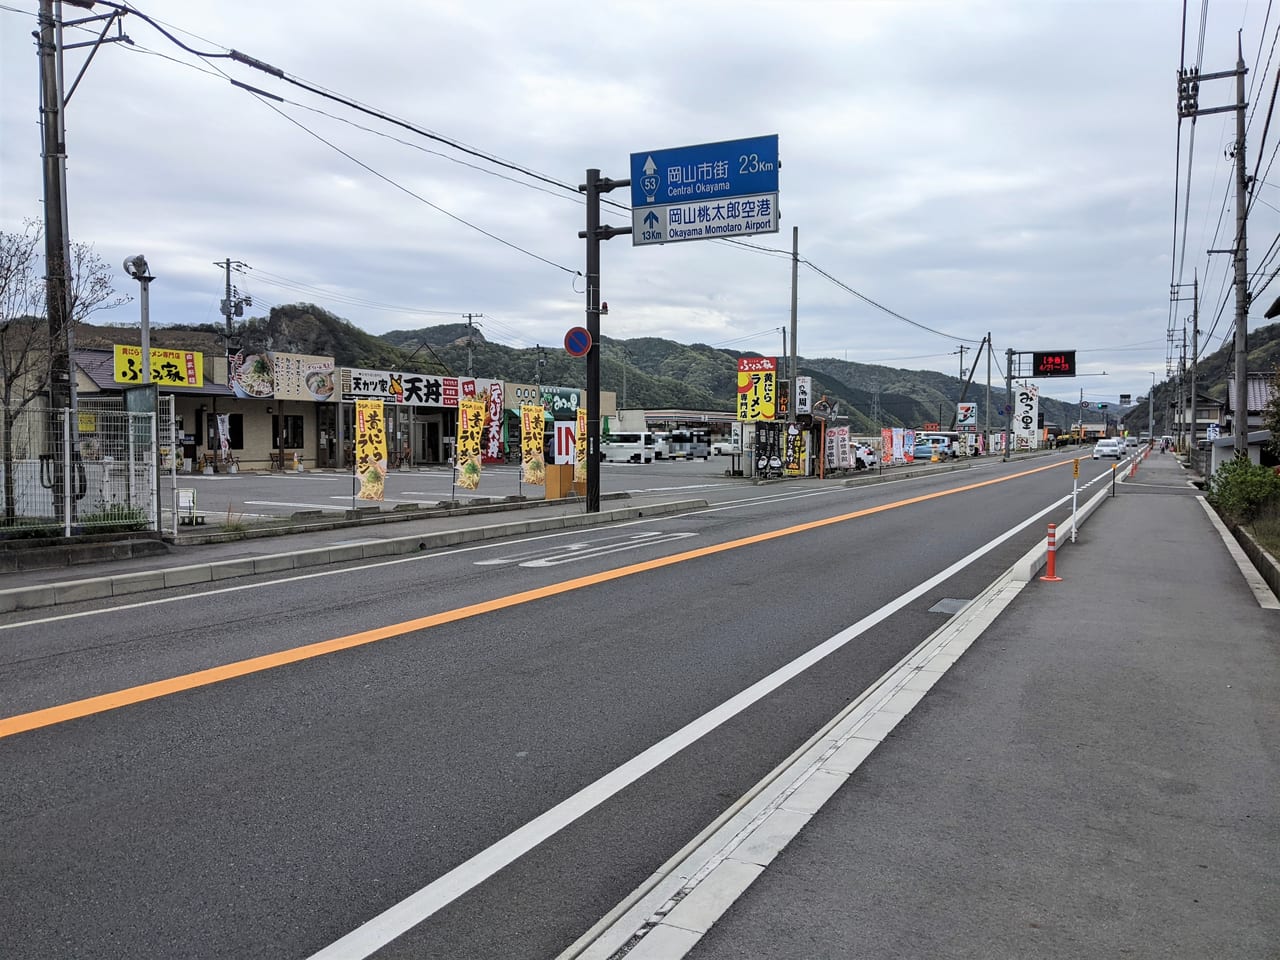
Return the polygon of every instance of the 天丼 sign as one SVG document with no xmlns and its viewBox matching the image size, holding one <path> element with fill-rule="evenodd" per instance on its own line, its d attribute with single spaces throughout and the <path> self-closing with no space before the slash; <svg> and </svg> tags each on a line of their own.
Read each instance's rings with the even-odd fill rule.
<svg viewBox="0 0 1280 960">
<path fill-rule="evenodd" d="M 778 231 L 778 135 L 641 152 L 630 155 L 633 225 L 633 245 L 744 236 Z"/>
</svg>

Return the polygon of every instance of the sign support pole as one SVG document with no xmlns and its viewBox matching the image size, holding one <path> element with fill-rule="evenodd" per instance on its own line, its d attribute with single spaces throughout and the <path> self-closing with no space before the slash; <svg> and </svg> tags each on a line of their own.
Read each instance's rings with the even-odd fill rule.
<svg viewBox="0 0 1280 960">
<path fill-rule="evenodd" d="M 1011 458 L 1010 444 L 1013 400 L 1012 382 L 1013 378 L 1013 362 L 1015 351 L 1010 348 L 1006 350 L 1006 410 L 1003 445 L 1003 460 L 1007 463 Z"/>
<path fill-rule="evenodd" d="M 600 195 L 616 188 L 630 186 L 630 179 L 616 180 L 601 177 L 599 169 L 586 169 L 586 182 L 578 187 L 586 196 L 586 229 L 578 233 L 586 241 L 586 324 L 592 343 L 586 356 L 587 432 L 586 457 L 586 512 L 600 513 L 600 471 L 599 467 L 600 415 L 600 241 L 614 236 L 631 234 L 632 227 L 618 228 L 600 225 Z"/>
<path fill-rule="evenodd" d="M 1079 460 L 1078 458 L 1073 461 L 1073 481 L 1072 504 L 1072 521 L 1071 542 L 1076 544 L 1078 527 L 1077 510 L 1078 485 L 1079 469 Z"/>
</svg>

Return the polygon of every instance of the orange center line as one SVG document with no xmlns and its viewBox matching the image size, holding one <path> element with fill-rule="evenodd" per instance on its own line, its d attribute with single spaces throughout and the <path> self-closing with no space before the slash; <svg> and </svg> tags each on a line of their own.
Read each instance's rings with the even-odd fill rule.
<svg viewBox="0 0 1280 960">
<path fill-rule="evenodd" d="M 996 478 L 732 540 L 632 564 L 418 618 L 171 677 L 0 719 L 0 739 L 230 680 L 486 614 L 711 555 L 1029 476 L 1069 464 L 1070 460 Z"/>
</svg>

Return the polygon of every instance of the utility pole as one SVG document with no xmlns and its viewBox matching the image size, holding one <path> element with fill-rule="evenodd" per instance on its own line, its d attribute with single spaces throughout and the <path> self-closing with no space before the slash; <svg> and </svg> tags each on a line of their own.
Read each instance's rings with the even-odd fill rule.
<svg viewBox="0 0 1280 960">
<path fill-rule="evenodd" d="M 788 417 L 795 417 L 797 408 L 797 358 L 798 294 L 798 226 L 793 226 L 793 239 L 790 316 L 791 348 L 789 369 L 790 393 L 788 408 Z"/>
<path fill-rule="evenodd" d="M 953 410 L 953 415 L 950 425 L 950 429 L 954 430 L 956 426 L 958 417 L 958 403 L 963 402 L 967 390 L 968 384 L 965 377 L 964 354 L 972 348 L 963 345 L 959 345 L 958 350 L 960 361 L 959 383 L 961 384 L 956 406 Z M 939 427 L 941 430 L 941 423 L 942 417 L 939 416 Z"/>
<path fill-rule="evenodd" d="M 241 296 L 231 281 L 232 269 L 239 271 L 250 268 L 246 263 L 228 258 L 223 261 L 215 261 L 214 265 L 224 269 L 224 296 L 220 305 L 220 311 L 225 319 L 225 331 L 224 336 L 228 381 L 232 375 L 232 341 L 234 329 L 233 317 L 243 317 L 244 306 L 252 306 L 252 296 Z"/>
<path fill-rule="evenodd" d="M 1245 66 L 1242 51 L 1242 43 L 1238 34 L 1236 138 L 1235 152 L 1237 185 L 1236 194 L 1237 231 L 1235 247 L 1236 326 L 1235 335 L 1235 374 L 1236 386 L 1234 430 L 1236 456 L 1247 456 L 1248 435 L 1247 344 L 1247 315 L 1250 296 L 1248 291 L 1246 230 L 1247 226 L 1247 198 L 1249 182 L 1245 164 L 1246 146 Z"/>
<path fill-rule="evenodd" d="M 1197 419 L 1196 414 L 1196 356 L 1198 349 L 1198 273 L 1191 285 L 1194 292 L 1190 298 L 1193 304 L 1193 329 L 1190 385 L 1189 389 L 1191 409 L 1191 440 L 1194 445 Z M 1171 284 L 1171 301 L 1175 302 L 1188 300 L 1186 296 L 1180 295 L 1179 289 L 1189 285 L 1185 284 Z M 1234 253 L 1234 250 L 1210 250 L 1209 253 Z M 1184 322 L 1184 344 L 1185 342 L 1185 320 Z"/>
<path fill-rule="evenodd" d="M 1156 375 L 1152 371 L 1152 386 L 1149 395 L 1149 421 L 1148 436 L 1149 442 L 1153 444 L 1155 439 L 1154 414 L 1154 395 L 1156 384 Z"/>
<path fill-rule="evenodd" d="M 1246 67 L 1243 58 L 1242 41 L 1238 33 L 1238 52 L 1236 70 L 1201 75 L 1195 68 L 1180 70 L 1178 82 L 1178 114 L 1180 119 L 1230 111 L 1236 111 L 1236 139 L 1232 148 L 1236 174 L 1236 236 L 1232 252 L 1235 269 L 1235 346 L 1234 369 L 1236 388 L 1233 404 L 1235 411 L 1233 424 L 1234 448 L 1237 456 L 1247 455 L 1248 418 L 1247 363 L 1247 317 L 1249 302 L 1247 266 L 1247 212 L 1248 192 L 1251 180 L 1246 170 L 1246 134 L 1245 113 L 1248 106 L 1245 88 Z M 1230 77 L 1236 78 L 1236 103 L 1204 109 L 1199 107 L 1198 96 L 1201 81 Z"/>
<path fill-rule="evenodd" d="M 987 380 L 985 414 L 985 426 L 984 449 L 989 453 L 991 422 L 991 380 L 992 346 L 991 335 L 989 331 L 986 336 L 987 350 Z"/>
<path fill-rule="evenodd" d="M 1187 371 L 1186 358 L 1187 346 L 1185 320 L 1184 322 L 1179 356 L 1178 373 L 1178 389 L 1179 401 L 1177 413 L 1179 443 L 1181 444 L 1185 436 L 1187 420 L 1186 409 L 1186 377 Z"/>
<path fill-rule="evenodd" d="M 482 318 L 484 314 L 478 314 L 468 313 L 463 316 L 466 319 L 468 331 L 467 336 L 467 377 L 474 377 L 473 364 L 473 320 Z"/>
<path fill-rule="evenodd" d="M 1193 448 L 1197 439 L 1197 427 L 1198 421 L 1196 392 L 1197 388 L 1198 327 L 1198 274 L 1193 281 L 1192 354 L 1191 352 L 1190 385 L 1189 391 L 1190 395 L 1191 441 Z"/>
<path fill-rule="evenodd" d="M 1012 417 L 1012 398 L 1013 360 L 1016 352 L 1011 348 L 1007 348 L 1006 353 L 1006 405 L 1007 409 L 1005 420 L 1003 447 L 1003 460 L 1007 462 L 1010 458 L 1011 425 Z"/>
<path fill-rule="evenodd" d="M 71 96 L 64 93 L 64 53 L 62 5 L 51 0 L 39 0 L 36 37 L 39 72 L 42 170 L 44 210 L 46 321 L 49 333 L 48 393 L 50 414 L 45 433 L 54 473 L 52 489 L 55 514 L 69 537 L 77 502 L 64 496 L 71 482 L 72 467 L 66 454 L 75 457 L 79 447 L 78 400 L 73 361 L 75 342 L 72 303 L 72 265 L 66 182 L 65 110 Z M 102 42 L 113 42 L 105 36 L 113 22 L 118 22 L 119 10 L 106 15 L 74 21 L 75 25 L 98 20 L 107 20 L 101 35 L 94 41 L 74 46 L 92 46 L 94 53 Z M 62 443 L 55 440 L 55 411 L 67 409 Z M 69 5 L 89 9 L 94 5 L 88 0 L 65 0 Z M 87 60 L 72 86 L 72 93 L 88 65 Z"/>
<path fill-rule="evenodd" d="M 46 306 L 50 348 L 49 361 L 49 394 L 51 409 L 70 408 L 72 425 L 77 423 L 77 398 L 71 364 L 74 338 L 69 298 L 71 287 L 70 270 L 71 266 L 65 188 L 65 163 L 66 159 L 62 59 L 62 24 L 55 16 L 53 0 L 40 0 L 38 15 L 38 49 L 41 103 L 45 257 L 46 267 Z M 61 514 L 62 500 L 57 496 L 56 510 Z"/>
</svg>

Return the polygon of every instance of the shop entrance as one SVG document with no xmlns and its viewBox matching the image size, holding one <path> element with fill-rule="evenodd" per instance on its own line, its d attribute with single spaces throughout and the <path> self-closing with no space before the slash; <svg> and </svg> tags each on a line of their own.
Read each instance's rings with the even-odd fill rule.
<svg viewBox="0 0 1280 960">
<path fill-rule="evenodd" d="M 316 457 L 317 467 L 337 467 L 337 404 L 331 403 L 316 404 L 317 415 L 316 419 L 317 429 L 317 450 Z"/>
</svg>

